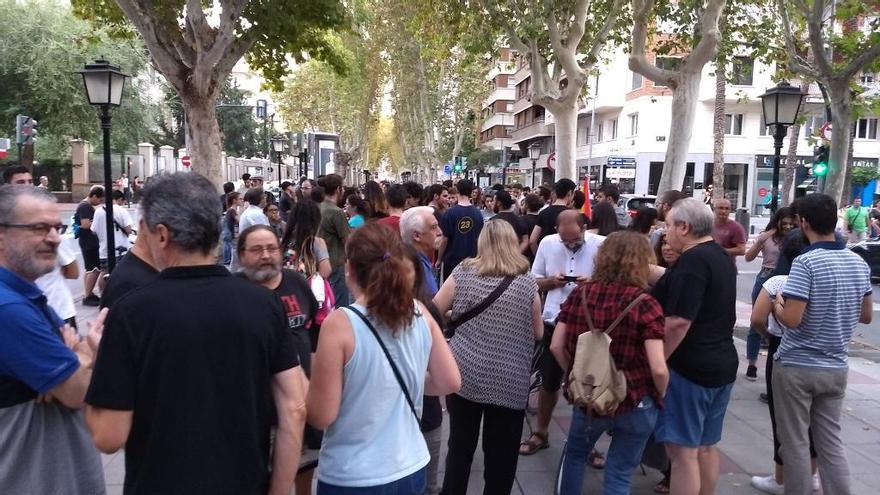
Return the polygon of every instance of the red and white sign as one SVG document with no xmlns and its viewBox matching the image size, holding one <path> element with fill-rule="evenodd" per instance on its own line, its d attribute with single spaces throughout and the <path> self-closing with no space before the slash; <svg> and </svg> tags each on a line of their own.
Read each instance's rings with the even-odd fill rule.
<svg viewBox="0 0 880 495">
<path fill-rule="evenodd" d="M 768 194 L 768 190 L 767 189 L 762 187 L 762 188 L 759 189 L 758 192 L 759 197 L 763 198 L 764 197 Z"/>
<path fill-rule="evenodd" d="M 183 166 L 187 168 L 189 168 L 191 165 L 191 161 L 190 157 L 185 155 L 181 157 L 181 161 Z"/>
<path fill-rule="evenodd" d="M 556 152 L 552 152 L 548 157 L 546 161 L 547 168 L 555 172 Z"/>
<path fill-rule="evenodd" d="M 0 149 L 0 160 L 5 159 L 8 157 L 8 150 L 4 149 Z"/>
<path fill-rule="evenodd" d="M 824 124 L 820 130 L 820 135 L 823 139 L 827 141 L 831 141 L 832 137 L 832 123 L 829 122 Z"/>
</svg>

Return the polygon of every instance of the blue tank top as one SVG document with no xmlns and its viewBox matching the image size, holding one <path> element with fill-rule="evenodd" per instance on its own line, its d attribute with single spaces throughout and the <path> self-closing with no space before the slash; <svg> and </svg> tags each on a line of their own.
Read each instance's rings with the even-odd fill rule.
<svg viewBox="0 0 880 495">
<path fill-rule="evenodd" d="M 428 464 L 430 456 L 416 420 L 378 342 L 361 318 L 344 308 L 352 327 L 355 342 L 353 354 L 344 367 L 342 396 L 338 416 L 325 432 L 319 459 L 318 477 L 322 482 L 345 487 L 366 487 L 382 485 L 393 482 L 417 472 Z M 365 308 L 359 305 L 352 305 L 373 322 L 402 376 L 417 411 L 421 416 L 424 384 L 432 342 L 430 329 L 419 310 L 410 327 L 399 332 L 396 337 L 370 317 Z"/>
</svg>

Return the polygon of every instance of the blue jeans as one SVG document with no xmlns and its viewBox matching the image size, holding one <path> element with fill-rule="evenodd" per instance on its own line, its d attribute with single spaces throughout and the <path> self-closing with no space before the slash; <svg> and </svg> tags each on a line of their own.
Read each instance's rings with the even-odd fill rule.
<svg viewBox="0 0 880 495">
<path fill-rule="evenodd" d="M 347 306 L 351 303 L 348 289 L 346 284 L 344 266 L 332 270 L 328 282 L 332 288 L 335 299 L 335 307 L 339 308 Z"/>
<path fill-rule="evenodd" d="M 231 233 L 226 229 L 224 229 L 221 236 L 222 245 L 223 265 L 229 266 L 232 262 L 233 248 L 233 237 Z"/>
<path fill-rule="evenodd" d="M 318 480 L 317 495 L 424 495 L 426 492 L 426 467 L 422 469 L 413 474 L 396 481 L 383 485 L 367 487 L 342 487 L 328 484 Z"/>
<path fill-rule="evenodd" d="M 585 469 L 589 454 L 597 441 L 604 432 L 611 430 L 611 442 L 607 455 L 604 474 L 603 495 L 628 495 L 631 491 L 631 479 L 634 471 L 640 463 L 645 445 L 653 432 L 658 416 L 659 411 L 651 397 L 645 397 L 639 407 L 614 418 L 588 417 L 579 407 L 574 407 L 562 468 L 560 495 L 581 495 Z"/>
<path fill-rule="evenodd" d="M 757 360 L 760 350 L 760 346 L 762 338 L 760 334 L 755 329 L 750 327 L 747 338 L 747 359 L 749 362 L 753 362 Z M 762 276 L 764 269 L 762 268 L 761 272 L 757 275 L 751 296 L 751 301 L 753 305 L 757 299 L 764 283 L 769 279 L 772 272 L 767 274 L 766 276 Z"/>
</svg>

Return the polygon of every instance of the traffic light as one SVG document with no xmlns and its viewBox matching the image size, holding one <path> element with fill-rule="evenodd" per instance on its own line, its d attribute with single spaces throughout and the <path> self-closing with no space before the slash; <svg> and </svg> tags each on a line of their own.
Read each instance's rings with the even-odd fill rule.
<svg viewBox="0 0 880 495">
<path fill-rule="evenodd" d="M 20 145 L 28 145 L 33 144 L 33 141 L 37 133 L 37 121 L 25 115 L 16 115 L 16 142 Z"/>
<path fill-rule="evenodd" d="M 459 173 L 463 170 L 462 161 L 462 157 L 456 155 L 453 170 L 455 173 Z"/>
<path fill-rule="evenodd" d="M 817 177 L 824 177 L 828 174 L 828 169 L 830 153 L 830 146 L 824 144 L 814 148 L 814 156 L 812 170 L 813 175 Z"/>
</svg>

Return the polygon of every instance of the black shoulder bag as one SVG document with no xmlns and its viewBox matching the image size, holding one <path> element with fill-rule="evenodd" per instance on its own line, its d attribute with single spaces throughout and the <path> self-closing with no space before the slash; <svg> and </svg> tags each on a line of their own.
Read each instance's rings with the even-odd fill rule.
<svg viewBox="0 0 880 495">
<path fill-rule="evenodd" d="M 447 327 L 446 337 L 451 338 L 454 334 L 457 328 L 484 311 L 496 301 L 511 284 L 516 277 L 506 276 L 499 284 L 486 298 L 454 319 L 448 322 Z"/>
<path fill-rule="evenodd" d="M 378 342 L 394 374 L 410 408 L 417 422 L 421 425 L 421 420 L 416 410 L 412 399 L 401 374 L 392 357 L 373 324 L 357 309 L 351 305 L 346 307 L 359 317 L 368 327 Z"/>
</svg>

